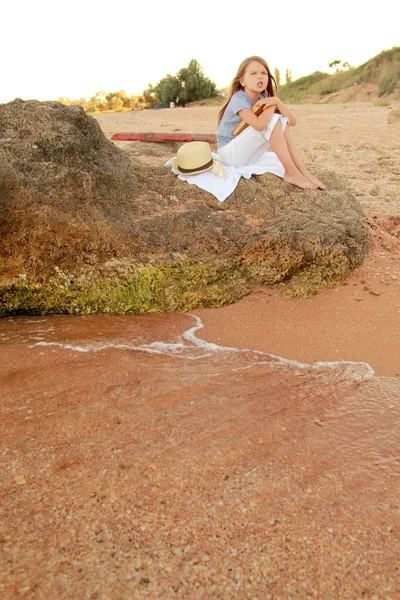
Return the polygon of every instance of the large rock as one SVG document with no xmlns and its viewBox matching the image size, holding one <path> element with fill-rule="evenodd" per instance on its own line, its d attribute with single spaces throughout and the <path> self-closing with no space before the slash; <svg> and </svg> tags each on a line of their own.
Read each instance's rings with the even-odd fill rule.
<svg viewBox="0 0 400 600">
<path fill-rule="evenodd" d="M 328 185 L 329 191 L 303 191 L 285 183 L 272 174 L 241 180 L 233 195 L 221 204 L 212 195 L 179 180 L 164 166 L 144 164 L 137 155 L 129 156 L 105 138 L 97 122 L 77 106 L 66 107 L 59 102 L 16 101 L 0 106 L 0 226 L 1 248 L 0 283 L 8 299 L 0 307 L 3 313 L 14 311 L 13 297 L 20 293 L 20 274 L 27 295 L 28 281 L 38 290 L 53 288 L 61 271 L 69 282 L 69 291 L 73 290 L 72 282 L 85 273 L 97 281 L 123 277 L 125 282 L 137 276 L 138 263 L 151 267 L 146 276 L 148 286 L 153 289 L 163 279 L 164 291 L 169 289 L 170 301 L 158 303 L 148 299 L 147 310 L 191 307 L 214 302 L 210 297 L 210 286 L 216 291 L 220 285 L 236 289 L 236 293 L 219 295 L 217 303 L 230 301 L 248 291 L 250 283 L 284 283 L 286 292 L 296 296 L 307 296 L 345 278 L 362 260 L 369 248 L 369 232 L 360 205 L 338 177 L 331 173 L 319 173 Z M 181 286 L 191 288 L 191 302 L 175 304 L 172 298 L 177 285 L 177 271 L 191 275 Z M 118 303 L 118 310 L 137 310 L 132 304 Z M 30 309 L 20 299 L 17 312 Z M 56 303 L 52 310 L 69 310 L 67 306 Z M 197 293 L 193 291 L 194 281 L 198 281 Z M 101 302 L 97 310 L 108 309 Z M 165 278 L 175 281 L 168 286 Z"/>
<path fill-rule="evenodd" d="M 119 220 L 122 205 L 127 211 L 134 201 L 132 197 L 133 181 L 130 159 L 105 138 L 96 120 L 88 117 L 81 107 L 73 106 L 67 107 L 58 102 L 23 101 L 18 99 L 8 104 L 0 105 L 0 223 L 3 245 L 4 261 L 1 266 L 1 274 L 12 273 L 12 265 L 24 266 L 27 271 L 37 272 L 52 263 L 65 260 L 66 255 L 75 256 L 78 263 L 84 259 L 85 250 L 79 246 L 91 240 L 98 252 L 106 242 L 99 239 L 98 230 L 108 229 L 108 219 Z"/>
</svg>

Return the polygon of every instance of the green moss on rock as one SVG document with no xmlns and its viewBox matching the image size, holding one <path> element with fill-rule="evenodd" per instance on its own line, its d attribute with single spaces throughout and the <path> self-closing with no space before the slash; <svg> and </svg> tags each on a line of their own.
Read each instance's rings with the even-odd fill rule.
<svg viewBox="0 0 400 600">
<path fill-rule="evenodd" d="M 172 265 L 151 265 L 129 264 L 125 261 L 122 265 L 114 264 L 112 268 L 95 271 L 65 272 L 58 270 L 44 282 L 35 281 L 25 276 L 16 278 L 11 284 L 0 286 L 0 315 L 41 314 L 63 313 L 76 314 L 106 313 L 121 314 L 139 314 L 156 312 L 187 311 L 199 307 L 216 307 L 237 301 L 252 289 L 239 269 L 232 268 L 232 264 L 198 264 L 189 262 Z"/>
</svg>

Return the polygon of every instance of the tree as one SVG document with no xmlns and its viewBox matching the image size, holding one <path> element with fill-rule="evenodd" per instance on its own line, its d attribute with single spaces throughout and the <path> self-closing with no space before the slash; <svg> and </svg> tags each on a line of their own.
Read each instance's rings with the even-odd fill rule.
<svg viewBox="0 0 400 600">
<path fill-rule="evenodd" d="M 128 98 L 125 91 L 123 90 L 117 92 L 112 92 L 106 95 L 107 104 L 109 110 L 118 110 L 122 108 L 130 108 L 131 104 L 130 98 Z"/>
<path fill-rule="evenodd" d="M 287 84 L 292 82 L 292 74 L 291 70 L 287 69 L 286 68 L 285 79 L 285 83 Z"/>
<path fill-rule="evenodd" d="M 216 84 L 208 78 L 204 76 L 203 69 L 196 59 L 192 59 L 187 66 L 179 70 L 175 76 L 168 74 L 154 86 L 153 91 L 159 102 L 168 104 L 172 101 L 184 105 L 191 102 L 217 96 Z"/>
<path fill-rule="evenodd" d="M 140 105 L 144 105 L 145 108 L 153 108 L 158 102 L 153 85 L 150 82 L 147 87 L 142 93 L 140 97 L 139 95 L 138 102 Z"/>
<path fill-rule="evenodd" d="M 274 75 L 278 88 L 280 85 L 280 80 L 281 82 L 280 76 L 280 72 L 278 68 L 275 68 L 274 71 Z"/>
<path fill-rule="evenodd" d="M 183 68 L 177 73 L 177 77 L 181 84 L 183 92 L 182 99 L 184 103 L 188 103 L 207 98 L 217 96 L 216 84 L 206 77 L 204 75 L 203 69 L 196 59 L 192 59 L 189 63 L 187 67 Z"/>
<path fill-rule="evenodd" d="M 335 59 L 329 63 L 329 68 L 334 68 L 341 64 L 341 59 Z"/>
<path fill-rule="evenodd" d="M 108 109 L 107 95 L 108 93 L 103 90 L 97 92 L 92 96 L 88 102 L 88 107 L 84 106 L 85 110 L 92 112 L 100 111 L 104 111 Z"/>
<path fill-rule="evenodd" d="M 334 68 L 336 73 L 343 69 L 347 69 L 350 68 L 350 64 L 346 61 L 345 62 L 340 59 L 335 59 L 329 63 L 329 68 Z"/>
<path fill-rule="evenodd" d="M 177 100 L 183 96 L 183 89 L 182 85 L 180 81 L 177 77 L 168 74 L 158 82 L 154 89 L 155 94 L 158 99 L 163 103 L 168 104 L 172 101 L 177 103 Z"/>
</svg>

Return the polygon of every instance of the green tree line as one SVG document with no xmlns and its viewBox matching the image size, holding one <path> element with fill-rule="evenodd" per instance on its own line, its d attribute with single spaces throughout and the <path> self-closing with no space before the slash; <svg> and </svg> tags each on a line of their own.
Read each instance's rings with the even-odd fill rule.
<svg viewBox="0 0 400 600">
<path fill-rule="evenodd" d="M 139 95 L 132 95 L 128 96 L 124 90 L 114 92 L 98 91 L 91 99 L 82 98 L 78 100 L 71 100 L 66 97 L 60 97 L 59 101 L 67 105 L 80 105 L 88 112 L 122 111 L 129 110 L 138 110 L 144 108 L 152 108 L 162 102 L 168 106 L 170 102 L 183 106 L 189 103 L 218 96 L 216 84 L 204 75 L 203 69 L 196 59 L 192 59 L 187 66 L 179 70 L 175 76 L 168 74 L 155 85 L 149 83 L 147 88 Z"/>
</svg>

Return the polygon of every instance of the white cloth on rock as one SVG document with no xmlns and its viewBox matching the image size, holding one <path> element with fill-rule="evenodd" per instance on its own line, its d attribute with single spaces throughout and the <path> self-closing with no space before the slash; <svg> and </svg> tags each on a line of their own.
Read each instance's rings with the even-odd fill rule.
<svg viewBox="0 0 400 600">
<path fill-rule="evenodd" d="M 197 186 L 206 191 L 213 194 L 221 203 L 233 193 L 241 177 L 248 179 L 253 175 L 261 175 L 266 173 L 270 173 L 282 178 L 284 177 L 284 167 L 274 152 L 266 151 L 257 162 L 241 167 L 228 166 L 220 163 L 226 173 L 225 177 L 219 176 L 210 171 L 195 175 L 184 175 L 172 167 L 173 172 L 181 180 Z M 167 161 L 166 166 L 171 166 L 174 159 L 174 157 Z M 212 155 L 215 160 L 219 160 L 219 155 L 213 152 Z"/>
</svg>

